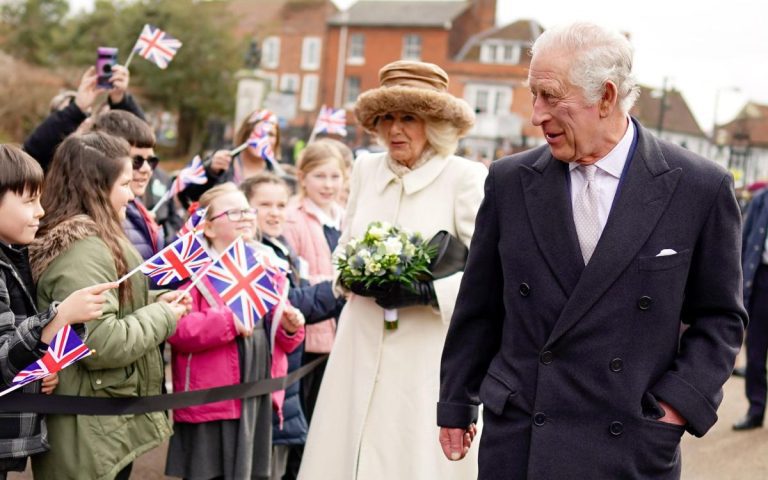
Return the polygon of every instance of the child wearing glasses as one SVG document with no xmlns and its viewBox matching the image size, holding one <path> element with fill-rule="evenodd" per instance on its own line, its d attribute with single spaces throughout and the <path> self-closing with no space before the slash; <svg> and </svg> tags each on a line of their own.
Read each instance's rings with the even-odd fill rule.
<svg viewBox="0 0 768 480">
<path fill-rule="evenodd" d="M 291 187 L 281 178 L 271 173 L 263 173 L 245 180 L 240 186 L 245 193 L 251 206 L 257 210 L 258 224 L 262 245 L 269 248 L 272 254 L 288 267 L 289 292 L 288 299 L 304 316 L 308 325 L 337 317 L 344 304 L 344 299 L 335 297 L 331 282 L 327 280 L 311 285 L 307 280 L 300 277 L 298 257 L 283 236 Z M 303 403 L 300 397 L 300 383 L 294 383 L 284 392 L 274 392 L 273 403 L 276 411 L 273 423 L 273 478 L 296 478 L 308 430 Z M 272 371 L 273 377 L 279 377 L 302 366 L 303 348 L 298 348 L 288 355 L 275 349 Z"/>
<path fill-rule="evenodd" d="M 158 163 L 158 158 L 154 155 L 155 137 L 151 128 L 146 122 L 134 115 L 124 111 L 112 110 L 95 117 L 91 128 L 95 131 L 102 131 L 111 135 L 125 139 L 130 144 L 130 155 L 132 162 L 132 179 L 130 186 L 135 198 L 129 202 L 123 227 L 127 237 L 145 260 L 149 259 L 165 246 L 162 230 L 141 200 L 145 193 L 154 169 Z M 150 279 L 150 288 L 156 287 Z"/>
<path fill-rule="evenodd" d="M 169 445 L 165 475 L 187 478 L 258 478 L 270 476 L 272 420 L 272 403 L 269 395 L 251 398 L 231 400 L 174 410 L 174 432 Z M 270 378 L 271 361 L 268 332 L 263 318 L 252 330 L 246 328 L 226 305 L 208 280 L 204 278 L 191 290 L 192 310 L 179 321 L 176 331 L 167 341 L 172 347 L 172 371 L 174 391 L 178 392 L 211 388 Z M 200 199 L 200 208 L 207 208 L 203 234 L 214 257 L 222 253 L 241 235 L 246 242 L 253 242 L 257 232 L 256 213 L 249 205 L 243 193 L 233 183 L 224 183 L 205 192 Z M 292 352 L 303 340 L 303 317 L 299 311 L 288 305 L 282 318 L 272 320 L 281 322 L 275 338 L 275 347 Z"/>
</svg>

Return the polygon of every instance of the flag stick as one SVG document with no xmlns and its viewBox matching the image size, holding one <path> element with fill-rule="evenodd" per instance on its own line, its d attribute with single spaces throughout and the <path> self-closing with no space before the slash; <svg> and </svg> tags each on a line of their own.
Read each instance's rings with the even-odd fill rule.
<svg viewBox="0 0 768 480">
<path fill-rule="evenodd" d="M 125 68 L 128 69 L 133 58 L 135 54 L 136 50 L 132 50 L 124 65 Z"/>
<path fill-rule="evenodd" d="M 239 154 L 243 151 L 249 146 L 249 142 L 247 140 L 246 142 L 233 149 L 229 151 L 229 155 L 234 157 L 235 156 Z"/>
<path fill-rule="evenodd" d="M 142 262 L 141 264 L 129 272 L 127 273 L 115 282 L 118 285 L 136 273 L 139 272 L 146 262 Z"/>
<path fill-rule="evenodd" d="M 0 397 L 1 397 L 17 389 L 22 387 L 27 384 L 18 384 L 14 386 L 1 392 L 0 393 Z M 28 383 L 33 383 L 31 382 L 30 382 Z"/>
<path fill-rule="evenodd" d="M 286 308 L 288 292 L 290 287 L 287 277 L 286 279 L 284 288 L 282 293 L 281 291 L 281 298 L 279 302 L 274 311 L 272 324 L 270 330 L 271 349 L 274 353 L 274 348 L 276 335 L 280 320 Z"/>
<path fill-rule="evenodd" d="M 171 198 L 171 189 L 167 190 L 163 195 L 153 207 L 150 211 L 153 215 L 156 215 L 159 208 Z"/>
</svg>

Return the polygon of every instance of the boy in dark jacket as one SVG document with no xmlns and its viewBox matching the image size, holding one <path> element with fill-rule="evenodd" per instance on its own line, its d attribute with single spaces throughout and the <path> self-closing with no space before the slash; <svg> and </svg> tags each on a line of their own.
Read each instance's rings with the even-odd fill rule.
<svg viewBox="0 0 768 480">
<path fill-rule="evenodd" d="M 7 389 L 18 372 L 43 356 L 55 334 L 65 325 L 84 322 L 100 317 L 105 298 L 100 294 L 116 284 L 102 284 L 76 291 L 58 305 L 54 304 L 45 312 L 37 312 L 35 305 L 35 290 L 25 246 L 33 241 L 40 219 L 44 213 L 39 201 L 43 178 L 43 171 L 36 161 L 16 147 L 0 144 L 0 390 Z M 24 471 L 28 456 L 48 450 L 48 446 L 42 416 L 32 413 L 4 413 L 0 419 L 0 479 L 5 479 L 8 471 Z M 33 382 L 21 388 L 23 392 L 51 394 L 59 381 L 54 373 L 39 382 Z"/>
</svg>

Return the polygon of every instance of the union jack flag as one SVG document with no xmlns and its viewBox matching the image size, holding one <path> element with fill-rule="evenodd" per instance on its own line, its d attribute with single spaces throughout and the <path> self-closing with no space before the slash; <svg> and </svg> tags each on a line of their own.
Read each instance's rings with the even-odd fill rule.
<svg viewBox="0 0 768 480">
<path fill-rule="evenodd" d="M 241 322 L 250 329 L 273 308 L 279 303 L 280 297 L 276 290 L 268 271 L 256 258 L 250 248 L 246 246 L 242 239 L 237 239 L 208 270 L 206 274 L 212 285 Z"/>
<path fill-rule="evenodd" d="M 91 351 L 81 340 L 77 333 L 72 330 L 71 326 L 65 325 L 54 337 L 50 344 L 46 353 L 42 358 L 31 364 L 17 374 L 12 381 L 12 387 L 0 393 L 2 395 L 10 391 L 32 382 L 46 377 L 63 369 L 81 359 L 91 355 Z"/>
<path fill-rule="evenodd" d="M 182 191 L 191 184 L 197 184 L 202 185 L 207 182 L 207 175 L 202 160 L 199 155 L 196 155 L 186 167 L 180 170 L 177 176 L 170 187 L 168 195 L 172 197 Z"/>
<path fill-rule="evenodd" d="M 189 232 L 159 252 L 141 265 L 141 271 L 152 279 L 159 286 L 166 285 L 171 282 L 185 280 L 212 261 L 204 246 L 193 232 Z"/>
<path fill-rule="evenodd" d="M 262 123 L 258 123 L 254 128 L 248 140 L 249 146 L 257 149 L 258 153 L 262 158 L 271 163 L 274 164 L 276 160 L 272 145 L 272 142 L 267 132 Z"/>
<path fill-rule="evenodd" d="M 342 136 L 347 136 L 346 123 L 346 109 L 336 109 L 323 105 L 320 110 L 315 129 L 316 133 L 320 133 L 324 132 L 330 134 L 334 134 Z"/>
<path fill-rule="evenodd" d="M 181 228 L 177 233 L 177 237 L 181 237 L 185 235 L 190 232 L 194 232 L 201 231 L 204 225 L 205 221 L 205 216 L 207 212 L 207 207 L 203 208 L 199 208 L 192 213 L 184 224 Z"/>
<path fill-rule="evenodd" d="M 139 55 L 155 64 L 162 69 L 167 68 L 168 64 L 173 58 L 178 50 L 182 45 L 180 41 L 158 28 L 148 24 L 145 24 L 139 37 L 133 49 Z"/>
</svg>

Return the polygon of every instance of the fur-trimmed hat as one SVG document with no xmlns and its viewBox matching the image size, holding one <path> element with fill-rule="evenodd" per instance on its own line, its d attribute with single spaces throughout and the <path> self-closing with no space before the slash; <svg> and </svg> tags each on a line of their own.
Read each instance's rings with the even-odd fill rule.
<svg viewBox="0 0 768 480">
<path fill-rule="evenodd" d="M 393 62 L 383 67 L 379 72 L 380 87 L 367 91 L 360 95 L 355 105 L 355 116 L 367 131 L 375 133 L 375 125 L 378 117 L 386 113 L 407 112 L 421 116 L 427 120 L 443 120 L 452 123 L 459 131 L 459 137 L 464 135 L 473 127 L 475 116 L 469 105 L 463 100 L 455 97 L 448 92 L 448 76 L 444 70 L 435 64 L 423 62 L 402 60 Z"/>
</svg>

